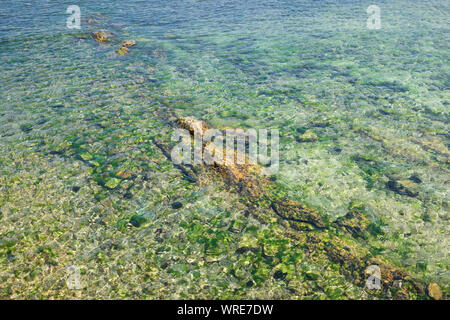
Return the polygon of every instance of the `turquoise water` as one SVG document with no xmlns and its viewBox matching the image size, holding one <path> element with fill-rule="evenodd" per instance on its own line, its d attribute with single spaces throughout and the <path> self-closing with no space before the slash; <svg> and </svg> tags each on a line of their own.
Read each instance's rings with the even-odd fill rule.
<svg viewBox="0 0 450 320">
<path fill-rule="evenodd" d="M 168 140 L 172 129 L 163 120 L 165 110 L 202 119 L 216 127 L 273 128 L 280 129 L 280 170 L 272 179 L 292 197 L 334 219 L 345 215 L 352 203 L 363 203 L 365 212 L 384 232 L 369 241 L 383 256 L 421 278 L 448 288 L 449 218 L 449 6 L 449 1 L 377 1 L 381 11 L 381 30 L 368 30 L 366 9 L 372 1 L 111 1 L 81 2 L 81 30 L 68 30 L 66 25 L 68 1 L 36 1 L 22 2 L 3 0 L 0 7 L 0 166 L 1 297 L 68 298 L 368 298 L 361 288 L 348 287 L 346 280 L 328 262 L 308 261 L 294 245 L 281 246 L 279 264 L 267 265 L 257 256 L 236 256 L 231 248 L 253 237 L 267 244 L 266 231 L 276 238 L 283 231 L 245 216 L 237 195 L 230 195 L 222 184 L 189 183 L 151 141 L 156 137 Z M 63 284 L 67 265 L 81 266 L 84 290 L 68 291 Z M 214 234 L 219 244 L 211 253 L 202 249 L 203 234 Z M 114 52 L 127 38 L 138 42 L 124 58 Z M 113 34 L 106 44 L 96 43 L 89 34 L 100 30 Z M 288 284 L 266 276 L 277 266 L 288 274 Z M 146 217 L 146 226 L 135 228 L 127 223 L 136 215 Z M 306 276 L 313 271 L 324 275 L 312 281 Z M 230 225 L 243 224 L 239 232 L 229 232 Z M 315 133 L 311 142 L 301 138 L 303 133 Z M 175 200 L 184 203 L 179 211 L 170 206 Z"/>
</svg>

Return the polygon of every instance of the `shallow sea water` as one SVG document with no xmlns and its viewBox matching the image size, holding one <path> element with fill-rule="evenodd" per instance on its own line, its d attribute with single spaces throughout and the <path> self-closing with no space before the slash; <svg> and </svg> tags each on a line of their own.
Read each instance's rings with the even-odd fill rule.
<svg viewBox="0 0 450 320">
<path fill-rule="evenodd" d="M 302 247 L 283 238 L 283 229 L 275 224 L 266 225 L 245 214 L 245 208 L 220 180 L 212 184 L 190 183 L 151 141 L 156 138 L 169 140 L 172 129 L 160 119 L 165 109 L 202 119 L 216 127 L 275 128 L 280 130 L 280 169 L 273 179 L 288 195 L 335 219 L 344 215 L 354 203 L 362 204 L 365 211 L 383 232 L 369 242 L 380 254 L 422 279 L 439 283 L 446 293 L 449 285 L 449 63 L 449 1 L 376 1 L 381 10 L 381 30 L 369 30 L 366 26 L 368 1 L 94 1 L 34 1 L 22 2 L 3 0 L 0 6 L 0 239 L 0 297 L 21 298 L 369 298 L 364 289 L 348 283 L 335 264 L 323 259 L 306 259 Z M 81 6 L 81 30 L 67 30 L 65 9 L 72 4 Z M 66 289 L 67 265 L 80 268 L 82 290 Z M 259 253 L 234 254 L 244 243 L 245 247 L 273 249 L 275 258 L 267 262 Z M 122 40 L 134 39 L 137 43 L 124 58 L 114 53 Z M 95 43 L 89 33 L 101 30 L 114 34 L 106 44 Z M 407 195 L 392 189 L 392 182 L 404 184 L 413 194 Z M 302 141 L 303 133 L 314 131 L 315 141 Z M 129 223 L 142 216 L 146 220 L 138 228 Z M 176 200 L 182 203 L 181 210 L 171 207 Z M 282 270 L 283 279 L 274 275 L 275 270 Z"/>
</svg>

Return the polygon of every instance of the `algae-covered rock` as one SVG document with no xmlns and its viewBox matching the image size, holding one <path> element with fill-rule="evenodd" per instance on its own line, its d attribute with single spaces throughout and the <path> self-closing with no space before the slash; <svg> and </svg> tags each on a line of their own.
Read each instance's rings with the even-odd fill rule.
<svg viewBox="0 0 450 320">
<path fill-rule="evenodd" d="M 92 157 L 93 159 L 92 154 L 88 153 L 84 153 L 80 154 L 80 156 L 83 160 L 88 161 L 92 159 Z"/>
<path fill-rule="evenodd" d="M 121 46 L 123 47 L 121 47 L 118 49 L 116 49 L 116 53 L 120 55 L 121 56 L 126 56 L 128 54 L 129 50 L 127 47 Z"/>
<path fill-rule="evenodd" d="M 34 127 L 30 124 L 23 124 L 25 125 L 21 125 L 20 127 L 23 132 L 28 132 L 32 130 L 33 128 Z"/>
<path fill-rule="evenodd" d="M 306 130 L 302 135 L 297 138 L 299 142 L 313 142 L 318 140 L 318 137 L 316 133 L 312 130 Z"/>
<path fill-rule="evenodd" d="M 412 197 L 417 197 L 419 193 L 417 188 L 417 184 L 410 180 L 394 180 L 392 179 L 387 182 L 386 186 L 391 190 L 401 195 L 404 195 Z"/>
<path fill-rule="evenodd" d="M 121 45 L 123 47 L 131 47 L 136 45 L 136 42 L 133 40 L 126 40 L 122 42 Z"/>
<path fill-rule="evenodd" d="M 325 228 L 326 226 L 324 220 L 318 212 L 305 206 L 305 205 L 297 201 L 292 200 L 288 199 L 283 199 L 272 202 L 272 207 L 277 214 L 282 218 L 294 222 L 304 222 L 309 223 L 313 225 L 318 228 Z"/>
<path fill-rule="evenodd" d="M 114 189 L 115 188 L 120 184 L 121 180 L 116 178 L 112 178 L 108 180 L 105 184 L 106 187 L 110 189 Z"/>
<path fill-rule="evenodd" d="M 359 204 L 352 203 L 350 206 L 349 211 L 345 216 L 341 217 L 336 220 L 336 224 L 343 228 L 348 232 L 352 234 L 353 236 L 358 237 L 366 238 L 367 234 L 366 233 L 370 224 L 370 220 L 366 216 L 363 209 Z"/>
<path fill-rule="evenodd" d="M 441 300 L 442 298 L 442 292 L 439 286 L 435 283 L 430 283 L 427 288 L 428 295 L 435 300 Z"/>
<path fill-rule="evenodd" d="M 116 172 L 116 176 L 122 179 L 128 179 L 132 177 L 133 175 L 132 173 L 125 171 L 121 171 L 123 170 Z"/>
<path fill-rule="evenodd" d="M 132 216 L 129 222 L 132 226 L 137 227 L 137 228 L 144 224 L 147 220 L 145 217 L 138 215 Z"/>
<path fill-rule="evenodd" d="M 96 41 L 100 43 L 103 43 L 108 41 L 108 37 L 109 35 L 102 31 L 98 31 L 93 33 L 93 36 Z"/>
</svg>

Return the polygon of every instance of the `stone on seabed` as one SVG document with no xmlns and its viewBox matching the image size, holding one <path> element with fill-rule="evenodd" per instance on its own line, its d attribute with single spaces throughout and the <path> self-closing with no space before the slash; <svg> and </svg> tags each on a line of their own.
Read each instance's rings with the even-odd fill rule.
<svg viewBox="0 0 450 320">
<path fill-rule="evenodd" d="M 313 142 L 318 140 L 318 138 L 315 132 L 311 130 L 308 130 L 297 139 L 301 142 Z"/>
<path fill-rule="evenodd" d="M 435 300 L 440 300 L 442 297 L 442 292 L 439 286 L 435 283 L 431 283 L 428 285 L 427 292 L 428 290 L 428 295 Z"/>
<path fill-rule="evenodd" d="M 107 35 L 106 33 L 102 31 L 97 31 L 99 32 L 94 32 L 93 34 L 95 38 L 96 41 L 102 43 L 107 41 L 108 39 Z"/>
<path fill-rule="evenodd" d="M 126 47 L 122 47 L 118 49 L 117 48 L 116 53 L 119 54 L 120 56 L 124 56 L 128 54 L 129 49 Z"/>
<path fill-rule="evenodd" d="M 121 45 L 123 46 L 121 47 L 129 47 L 137 45 L 135 44 L 137 43 L 133 40 L 127 40 L 123 41 Z"/>
</svg>

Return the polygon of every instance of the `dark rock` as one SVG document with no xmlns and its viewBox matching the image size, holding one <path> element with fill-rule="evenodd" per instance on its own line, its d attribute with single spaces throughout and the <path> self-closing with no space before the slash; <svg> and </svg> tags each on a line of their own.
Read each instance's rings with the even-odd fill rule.
<svg viewBox="0 0 450 320">
<path fill-rule="evenodd" d="M 303 204 L 297 201 L 285 198 L 281 200 L 275 201 L 271 203 L 271 207 L 275 212 L 279 216 L 283 219 L 293 222 L 304 222 L 313 225 L 318 228 L 325 228 L 326 226 L 325 222 L 323 218 L 318 212 L 307 207 Z"/>
<path fill-rule="evenodd" d="M 336 220 L 336 224 L 343 228 L 350 233 L 355 237 L 366 238 L 366 232 L 370 223 L 369 219 L 366 216 L 361 210 L 350 210 L 345 216 L 341 217 Z"/>
<path fill-rule="evenodd" d="M 378 109 L 378 112 L 383 115 L 390 116 L 388 115 L 393 115 L 393 112 L 391 110 L 387 109 Z"/>
<path fill-rule="evenodd" d="M 173 209 L 179 209 L 183 207 L 181 206 L 183 206 L 181 202 L 177 201 L 175 203 L 174 201 L 171 205 Z"/>
<path fill-rule="evenodd" d="M 144 222 L 145 224 L 146 220 L 144 217 L 137 215 L 136 215 L 132 217 L 129 222 L 131 222 L 129 223 L 135 227 L 140 227 Z"/>
<path fill-rule="evenodd" d="M 324 128 L 325 128 L 330 126 L 330 123 L 326 121 L 315 121 L 311 123 L 311 127 Z"/>
<path fill-rule="evenodd" d="M 273 274 L 274 279 L 280 280 L 284 280 L 286 277 L 287 273 L 283 273 L 281 270 L 277 270 L 274 274 L 274 276 Z"/>
<path fill-rule="evenodd" d="M 397 193 L 397 194 L 404 195 L 412 197 L 416 197 L 418 196 L 418 192 L 415 185 L 412 181 L 408 180 L 394 180 L 390 179 L 386 184 L 387 188 Z"/>
<path fill-rule="evenodd" d="M 333 154 L 340 154 L 342 152 L 342 148 L 338 147 L 333 147 L 329 149 L 329 152 Z"/>
<path fill-rule="evenodd" d="M 28 132 L 32 130 L 33 128 L 31 124 L 27 124 L 23 125 L 20 127 L 23 132 Z"/>
<path fill-rule="evenodd" d="M 305 277 L 309 280 L 315 281 L 319 278 L 319 274 L 314 272 L 306 272 L 305 275 Z"/>
<path fill-rule="evenodd" d="M 418 175 L 416 174 L 414 174 L 410 176 L 409 180 L 410 180 L 418 184 L 421 183 L 422 183 L 422 181 Z"/>
<path fill-rule="evenodd" d="M 296 127 L 296 132 L 300 134 L 302 134 L 308 129 L 305 127 L 298 127 L 297 129 Z"/>
<path fill-rule="evenodd" d="M 131 192 L 126 192 L 123 197 L 126 199 L 132 199 L 133 196 Z"/>
</svg>

